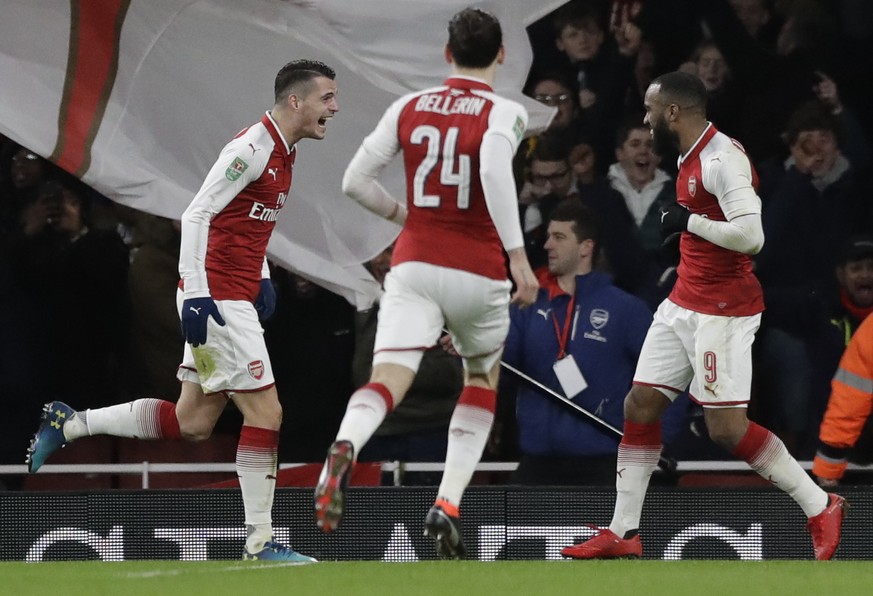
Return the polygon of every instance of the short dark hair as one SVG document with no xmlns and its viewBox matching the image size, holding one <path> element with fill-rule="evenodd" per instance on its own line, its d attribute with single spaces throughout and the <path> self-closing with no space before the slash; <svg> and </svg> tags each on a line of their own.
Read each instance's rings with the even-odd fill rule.
<svg viewBox="0 0 873 596">
<path fill-rule="evenodd" d="M 536 137 L 535 146 L 530 154 L 529 160 L 546 161 L 567 161 L 570 153 L 571 147 L 566 135 L 556 131 L 548 131 L 541 134 Z"/>
<path fill-rule="evenodd" d="M 706 89 L 701 79 L 696 75 L 680 71 L 674 71 L 659 76 L 652 81 L 651 85 L 660 85 L 660 95 L 671 103 L 675 103 L 685 109 L 694 108 L 699 109 L 705 113 L 708 96 Z"/>
<path fill-rule="evenodd" d="M 628 139 L 632 131 L 639 129 L 649 130 L 649 126 L 644 121 L 644 115 L 630 114 L 626 114 L 622 119 L 616 129 L 615 144 L 616 149 L 621 148 Z"/>
<path fill-rule="evenodd" d="M 448 24 L 448 30 L 449 36 L 448 45 L 456 64 L 461 67 L 470 68 L 484 68 L 490 66 L 496 58 L 502 45 L 502 30 L 499 20 L 493 15 L 478 8 L 467 8 L 454 15 Z"/>
<path fill-rule="evenodd" d="M 795 144 L 801 132 L 812 131 L 831 131 L 839 141 L 843 131 L 839 120 L 820 100 L 811 100 L 799 106 L 790 116 L 785 128 L 784 138 L 789 146 Z"/>
<path fill-rule="evenodd" d="M 569 222 L 573 223 L 573 230 L 578 242 L 590 239 L 595 242 L 595 257 L 599 246 L 600 236 L 600 225 L 593 211 L 577 198 L 569 198 L 563 200 L 555 206 L 549 215 L 549 221 Z"/>
<path fill-rule="evenodd" d="M 583 28 L 588 24 L 593 24 L 603 31 L 605 28 L 605 22 L 603 14 L 599 7 L 591 2 L 571 2 L 566 4 L 554 12 L 551 22 L 555 38 L 560 37 L 564 29 L 569 26 L 573 26 L 577 28 Z"/>
<path fill-rule="evenodd" d="M 332 80 L 336 78 L 335 71 L 324 63 L 314 60 L 302 59 L 290 62 L 283 66 L 276 75 L 274 86 L 275 99 L 276 103 L 281 102 L 297 85 L 307 86 L 309 82 L 318 77 L 326 77 Z"/>
</svg>

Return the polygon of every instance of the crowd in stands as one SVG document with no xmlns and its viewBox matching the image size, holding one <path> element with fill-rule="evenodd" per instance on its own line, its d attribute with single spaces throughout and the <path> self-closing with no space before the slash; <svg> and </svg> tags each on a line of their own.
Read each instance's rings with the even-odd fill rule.
<svg viewBox="0 0 873 596">
<path fill-rule="evenodd" d="M 568 200 L 585 206 L 601 231 L 593 271 L 652 311 L 671 289 L 679 256 L 676 246 L 663 246 L 659 233 L 659 208 L 675 200 L 676 155 L 657 155 L 643 117 L 643 92 L 656 75 L 676 69 L 699 75 L 710 95 L 709 116 L 716 127 L 741 142 L 757 170 L 766 240 L 755 262 L 767 306 L 755 346 L 754 390 L 749 415 L 778 434 L 795 457 L 810 460 L 819 448 L 819 430 L 839 362 L 854 332 L 873 309 L 873 118 L 868 80 L 873 70 L 873 14 L 861 0 L 573 0 L 529 27 L 535 57 L 524 93 L 557 111 L 547 130 L 522 142 L 515 163 L 521 220 L 530 262 L 548 279 L 546 244 L 552 211 Z M 183 346 L 176 307 L 180 231 L 177 222 L 139 212 L 109 200 L 32 151 L 0 136 L 0 396 L 6 408 L 0 427 L 0 464 L 20 464 L 44 402 L 63 398 L 85 407 L 99 407 L 144 394 L 171 400 L 178 392 L 175 377 Z M 345 300 L 287 271 L 273 267 L 279 306 L 264 327 L 285 417 L 280 462 L 318 462 L 333 439 L 352 389 L 367 378 L 377 308 L 358 314 Z M 391 415 L 361 458 L 429 461 L 445 453 L 445 432 L 461 382 L 458 362 L 435 346 L 408 401 Z M 486 458 L 499 461 L 584 455 L 586 445 L 527 453 L 517 437 L 530 437 L 526 424 L 536 418 L 542 433 L 556 432 L 541 418 L 516 415 L 517 381 L 502 387 L 497 422 Z M 699 417 L 692 410 L 668 452 L 680 458 L 714 457 L 700 445 Z M 520 407 L 564 408 L 547 395 L 525 390 Z M 240 421 L 229 408 L 216 431 L 236 432 Z M 379 281 L 387 272 L 386 254 L 366 265 Z M 630 387 L 632 367 L 617 365 L 618 383 Z M 864 463 L 873 452 L 859 449 L 838 455 Z"/>
</svg>

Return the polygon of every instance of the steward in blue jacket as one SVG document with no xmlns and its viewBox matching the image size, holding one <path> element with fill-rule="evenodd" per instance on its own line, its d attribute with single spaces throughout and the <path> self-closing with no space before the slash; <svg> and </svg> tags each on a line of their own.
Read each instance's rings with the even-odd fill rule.
<svg viewBox="0 0 873 596">
<path fill-rule="evenodd" d="M 652 319 L 652 312 L 642 300 L 614 286 L 610 275 L 592 269 L 591 265 L 596 255 L 597 226 L 590 224 L 590 210 L 570 204 L 557 207 L 551 218 L 546 248 L 549 255 L 549 274 L 541 277 L 541 287 L 535 304 L 523 309 L 513 306 L 510 311 L 510 327 L 503 355 L 503 361 L 564 396 L 565 394 L 554 368 L 562 351 L 574 359 L 587 387 L 572 398 L 575 403 L 618 429 L 623 428 L 623 402 L 630 388 L 641 347 Z M 521 456 L 514 482 L 522 484 L 613 484 L 619 436 L 540 390 L 520 381 L 516 409 Z M 679 402 L 668 409 L 663 421 L 663 435 L 666 443 L 679 434 L 687 409 L 687 397 L 680 396 Z M 569 287 L 575 277 L 575 287 L 572 296 L 560 286 Z"/>
</svg>

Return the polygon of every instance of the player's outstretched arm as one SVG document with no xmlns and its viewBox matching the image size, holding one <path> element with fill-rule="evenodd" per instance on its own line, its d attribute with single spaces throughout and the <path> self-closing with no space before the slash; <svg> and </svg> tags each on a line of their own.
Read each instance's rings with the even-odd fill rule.
<svg viewBox="0 0 873 596">
<path fill-rule="evenodd" d="M 523 247 L 508 250 L 510 273 L 516 286 L 516 290 L 511 299 L 512 304 L 518 304 L 522 307 L 530 306 L 535 302 L 539 285 L 537 280 L 530 266 L 527 256 Z"/>
</svg>

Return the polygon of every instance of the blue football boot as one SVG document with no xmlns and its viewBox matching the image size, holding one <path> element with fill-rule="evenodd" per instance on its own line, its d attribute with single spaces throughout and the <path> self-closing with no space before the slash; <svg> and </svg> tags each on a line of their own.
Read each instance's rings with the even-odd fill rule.
<svg viewBox="0 0 873 596">
<path fill-rule="evenodd" d="M 32 440 L 27 452 L 26 461 L 30 473 L 36 472 L 54 452 L 68 443 L 64 435 L 63 428 L 66 423 L 77 412 L 61 401 L 54 401 L 45 405 L 42 412 L 40 425 Z"/>
<path fill-rule="evenodd" d="M 255 553 L 251 553 L 244 547 L 242 559 L 247 560 L 278 561 L 282 561 L 300 563 L 314 563 L 318 560 L 299 553 L 287 546 L 273 541 L 267 541 L 264 545 L 263 549 Z"/>
</svg>

